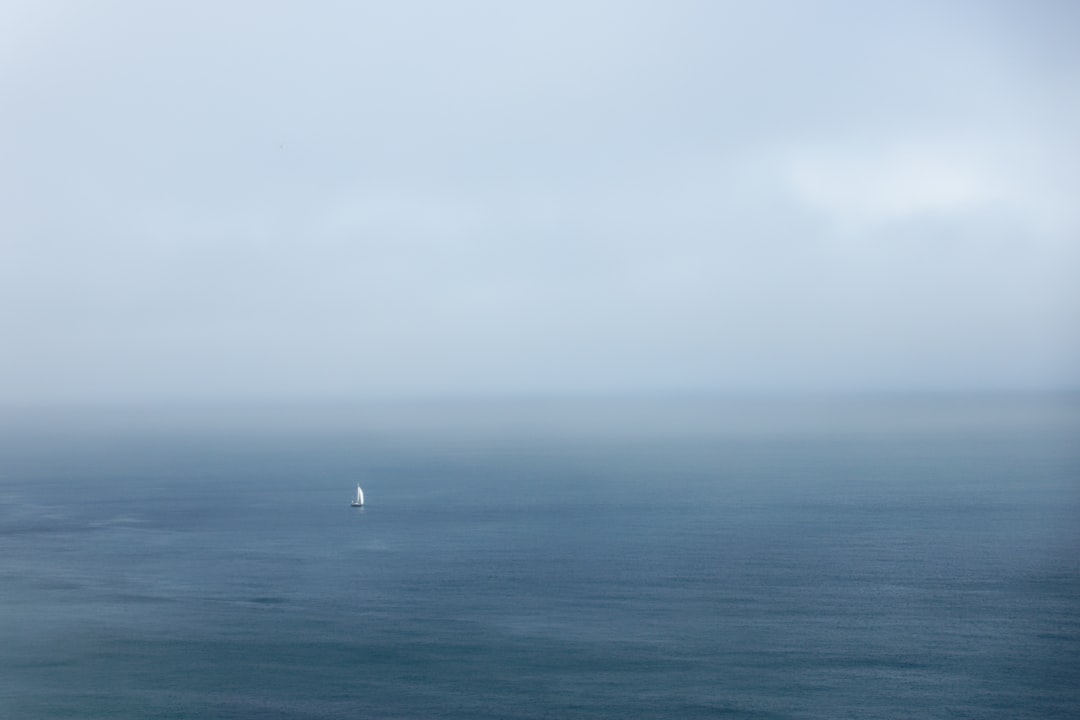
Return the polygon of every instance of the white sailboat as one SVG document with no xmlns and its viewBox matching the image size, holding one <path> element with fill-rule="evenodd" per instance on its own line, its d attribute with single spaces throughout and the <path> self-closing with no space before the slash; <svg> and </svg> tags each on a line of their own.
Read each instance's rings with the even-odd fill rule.
<svg viewBox="0 0 1080 720">
<path fill-rule="evenodd" d="M 357 484 L 357 491 L 356 498 L 351 504 L 352 507 L 363 507 L 364 503 L 364 499 L 363 492 L 360 486 Z"/>
</svg>

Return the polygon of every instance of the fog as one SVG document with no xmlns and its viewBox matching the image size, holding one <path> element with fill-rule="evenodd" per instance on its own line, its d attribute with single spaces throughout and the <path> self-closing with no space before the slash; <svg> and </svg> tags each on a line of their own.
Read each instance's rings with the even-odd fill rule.
<svg viewBox="0 0 1080 720">
<path fill-rule="evenodd" d="M 328 400 L 425 396 L 632 393 L 1040 390 L 1080 386 L 1080 16 L 1073 3 L 649 2 L 153 3 L 5 2 L 0 16 L 0 403 Z"/>
</svg>

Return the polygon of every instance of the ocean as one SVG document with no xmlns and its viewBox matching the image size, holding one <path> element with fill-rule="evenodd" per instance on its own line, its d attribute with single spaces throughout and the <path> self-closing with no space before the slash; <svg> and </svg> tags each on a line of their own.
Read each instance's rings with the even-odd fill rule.
<svg viewBox="0 0 1080 720">
<path fill-rule="evenodd" d="M 1080 718 L 1080 396 L 1017 395 L 442 401 L 257 407 L 5 409 L 0 416 L 0 717 L 10 720 L 195 718 L 266 719 L 859 718 Z M 356 483 L 363 485 L 368 505 L 351 509 Z"/>
</svg>

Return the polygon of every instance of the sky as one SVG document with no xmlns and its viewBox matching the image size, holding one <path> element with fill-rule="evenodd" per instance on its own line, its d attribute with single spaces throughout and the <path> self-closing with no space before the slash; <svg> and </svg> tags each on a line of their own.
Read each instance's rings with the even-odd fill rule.
<svg viewBox="0 0 1080 720">
<path fill-rule="evenodd" d="M 0 6 L 0 403 L 361 398 L 390 396 L 1080 389 L 1080 6 L 1071 2 L 716 2 L 605 0 L 525 2 L 225 2 L 5 0 Z"/>
</svg>

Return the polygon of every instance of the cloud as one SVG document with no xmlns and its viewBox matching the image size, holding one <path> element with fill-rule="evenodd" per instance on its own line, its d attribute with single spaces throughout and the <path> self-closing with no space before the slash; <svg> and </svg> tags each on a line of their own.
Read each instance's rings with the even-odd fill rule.
<svg viewBox="0 0 1080 720">
<path fill-rule="evenodd" d="M 792 184 L 802 202 L 827 214 L 832 222 L 849 233 L 860 233 L 879 225 L 905 220 L 927 213 L 964 213 L 973 211 L 992 202 L 994 198 L 986 176 L 964 158 L 949 157 L 946 153 L 924 147 L 893 147 L 871 154 L 850 154 L 807 153 L 793 160 L 790 172 Z"/>
<path fill-rule="evenodd" d="M 1047 149 L 999 136 L 994 143 L 976 143 L 966 138 L 939 139 L 931 138 L 868 147 L 841 146 L 831 151 L 820 149 L 798 151 L 789 161 L 788 181 L 802 204 L 826 215 L 835 228 L 848 235 L 859 235 L 890 224 L 931 216 L 1011 216 L 1032 229 L 1057 234 L 1077 227 L 1076 206 L 1064 191 L 1054 162 L 1047 162 Z M 1077 185 L 1074 180 L 1065 187 Z"/>
<path fill-rule="evenodd" d="M 1048 3 L 1022 16 L 999 4 L 624 3 L 599 1 L 522 6 L 493 3 L 142 4 L 9 4 L 1 32 L 19 41 L 0 47 L 0 289 L 0 399 L 405 393 L 777 388 L 1072 386 L 1080 381 L 1077 227 L 1080 62 L 1062 27 L 1068 10 Z"/>
</svg>

